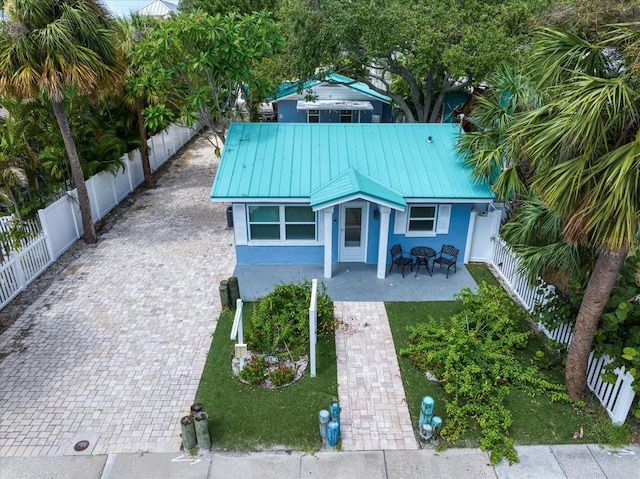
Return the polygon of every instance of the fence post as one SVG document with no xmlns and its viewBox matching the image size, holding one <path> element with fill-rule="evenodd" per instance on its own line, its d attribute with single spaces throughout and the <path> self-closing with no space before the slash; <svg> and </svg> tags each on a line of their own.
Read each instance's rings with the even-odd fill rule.
<svg viewBox="0 0 640 479">
<path fill-rule="evenodd" d="M 18 284 L 19 290 L 21 290 L 25 287 L 26 283 L 26 276 L 22 267 L 21 260 L 21 255 L 15 251 L 11 251 L 9 255 L 10 259 L 14 263 L 15 267 L 14 272 L 15 270 L 16 280 Z"/>
<path fill-rule="evenodd" d="M 57 259 L 54 253 L 49 233 L 49 227 L 47 219 L 43 209 L 38 209 L 38 215 L 43 233 L 45 238 L 45 243 L 47 248 L 49 252 L 49 256 L 53 262 Z"/>
</svg>

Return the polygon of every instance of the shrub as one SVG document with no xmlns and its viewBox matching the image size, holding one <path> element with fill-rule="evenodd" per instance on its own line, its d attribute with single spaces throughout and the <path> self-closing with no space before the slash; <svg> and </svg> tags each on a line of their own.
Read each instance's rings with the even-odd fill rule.
<svg viewBox="0 0 640 479">
<path fill-rule="evenodd" d="M 309 342 L 309 310 L 311 295 L 311 281 L 278 285 L 272 292 L 257 302 L 254 308 L 250 325 L 247 332 L 247 344 L 251 350 L 269 354 L 288 352 L 294 360 L 306 353 Z M 333 303 L 326 294 L 326 288 L 323 283 L 319 283 L 317 305 L 318 331 L 323 332 L 330 331 L 333 327 Z"/>
<path fill-rule="evenodd" d="M 239 375 L 241 378 L 253 385 L 257 385 L 261 383 L 265 378 L 265 374 L 266 362 L 264 356 L 257 356 L 253 355 L 240 372 Z"/>
<path fill-rule="evenodd" d="M 515 355 L 515 350 L 525 348 L 532 331 L 520 332 L 516 330 L 523 318 L 523 311 L 514 304 L 501 288 L 487 285 L 483 282 L 476 294 L 466 287 L 456 296 L 464 305 L 463 310 L 446 321 L 438 321 L 431 317 L 415 327 L 409 327 L 409 346 L 400 352 L 409 356 L 417 367 L 433 372 L 450 396 L 445 406 L 448 417 L 441 434 L 444 439 L 455 441 L 469 428 L 469 419 L 475 419 L 481 430 L 480 445 L 485 450 L 491 450 L 491 462 L 495 463 L 504 457 L 517 462 L 514 440 L 508 435 L 513 416 L 503 403 L 514 386 L 530 395 L 547 394 L 554 400 L 570 401 L 563 386 L 547 380 L 535 366 L 528 366 L 519 362 Z"/>
<path fill-rule="evenodd" d="M 294 368 L 290 366 L 283 365 L 279 365 L 269 373 L 269 379 L 273 385 L 277 386 L 281 386 L 290 383 L 295 377 L 296 372 Z"/>
</svg>

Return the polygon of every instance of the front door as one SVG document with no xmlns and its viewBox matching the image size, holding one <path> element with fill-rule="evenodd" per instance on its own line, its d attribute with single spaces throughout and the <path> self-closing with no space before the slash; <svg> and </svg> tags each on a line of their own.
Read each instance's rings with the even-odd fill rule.
<svg viewBox="0 0 640 479">
<path fill-rule="evenodd" d="M 339 262 L 366 262 L 366 256 L 367 220 L 368 204 L 365 202 L 354 202 L 340 205 L 340 232 L 339 239 L 340 243 L 339 254 Z"/>
</svg>

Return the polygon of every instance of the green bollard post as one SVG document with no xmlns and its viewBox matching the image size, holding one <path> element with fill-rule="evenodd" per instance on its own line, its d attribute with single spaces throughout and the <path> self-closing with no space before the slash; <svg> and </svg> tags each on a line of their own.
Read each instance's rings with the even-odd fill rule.
<svg viewBox="0 0 640 479">
<path fill-rule="evenodd" d="M 229 294 L 231 306 L 234 310 L 236 308 L 237 300 L 240 299 L 240 294 L 238 278 L 236 277 L 230 277 L 228 280 L 228 284 Z"/>
<path fill-rule="evenodd" d="M 201 449 L 209 450 L 211 447 L 211 441 L 209 432 L 208 417 L 207 412 L 202 411 L 195 414 L 194 418 L 195 422 L 195 428 L 196 436 L 198 444 Z"/>
<path fill-rule="evenodd" d="M 184 416 L 181 420 L 182 438 L 183 450 L 187 452 L 191 451 L 197 444 L 195 427 L 193 418 L 189 415 L 190 416 Z"/>
<path fill-rule="evenodd" d="M 227 280 L 222 280 L 220 283 L 219 289 L 221 304 L 223 309 L 229 309 L 231 306 L 229 291 L 228 282 Z"/>
</svg>

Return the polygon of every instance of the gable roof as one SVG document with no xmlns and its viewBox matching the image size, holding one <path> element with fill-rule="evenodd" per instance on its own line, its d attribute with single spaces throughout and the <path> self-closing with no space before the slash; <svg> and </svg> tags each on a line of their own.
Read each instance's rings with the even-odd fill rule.
<svg viewBox="0 0 640 479">
<path fill-rule="evenodd" d="M 140 15 L 145 15 L 155 17 L 160 17 L 164 18 L 168 16 L 178 14 L 178 6 L 175 4 L 167 2 L 163 0 L 155 0 L 150 3 L 138 9 L 136 13 Z"/>
<path fill-rule="evenodd" d="M 240 122 L 231 124 L 211 193 L 213 200 L 234 202 L 253 201 L 311 201 L 315 210 L 356 197 L 371 199 L 396 209 L 404 209 L 405 200 L 448 200 L 491 201 L 493 195 L 488 185 L 476 182 L 455 151 L 458 127 L 452 124 L 345 124 L 251 123 Z M 432 143 L 426 142 L 431 135 Z"/>
<path fill-rule="evenodd" d="M 358 91 L 364 94 L 386 103 L 391 103 L 391 98 L 372 89 L 367 84 L 333 72 L 330 72 L 322 78 L 306 80 L 302 85 L 303 92 L 323 83 L 328 83 L 341 85 Z M 298 89 L 300 85 L 299 81 L 285 82 L 280 84 L 274 98 L 270 100 L 276 102 L 290 96 L 298 94 Z"/>
</svg>

